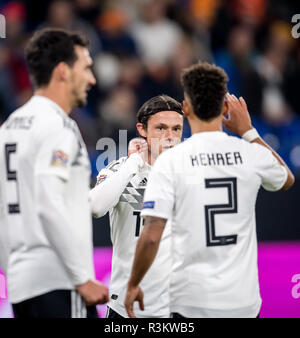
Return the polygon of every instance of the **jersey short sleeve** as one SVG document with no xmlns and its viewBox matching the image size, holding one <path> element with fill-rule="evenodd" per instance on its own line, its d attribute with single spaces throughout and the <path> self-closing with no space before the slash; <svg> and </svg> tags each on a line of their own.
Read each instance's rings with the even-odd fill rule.
<svg viewBox="0 0 300 338">
<path fill-rule="evenodd" d="M 120 166 L 125 162 L 126 158 L 126 157 L 110 162 L 107 166 L 100 170 L 97 176 L 96 186 L 97 185 L 98 185 L 105 181 L 105 180 L 119 170 Z"/>
<path fill-rule="evenodd" d="M 258 144 L 253 144 L 253 149 L 251 150 L 255 152 L 255 159 L 254 163 L 255 169 L 257 173 L 260 177 L 262 181 L 262 185 L 265 190 L 270 191 L 277 191 L 281 189 L 285 183 L 287 179 L 288 174 L 286 169 L 278 161 L 273 155 L 271 151 L 265 147 Z"/>
<path fill-rule="evenodd" d="M 79 150 L 79 143 L 74 132 L 71 128 L 63 127 L 58 122 L 56 126 L 52 124 L 49 126 L 50 130 L 44 135 L 39 137 L 39 145 L 36 156 L 35 175 L 44 174 L 55 175 L 62 179 L 67 181 L 69 178 L 71 166 L 74 161 Z"/>
<path fill-rule="evenodd" d="M 152 216 L 167 219 L 171 218 L 173 211 L 174 204 L 175 198 L 175 186 L 174 182 L 175 180 L 174 173 L 172 170 L 171 159 L 169 156 L 171 151 L 161 154 L 156 161 L 150 173 L 144 198 L 143 208 L 141 212 L 142 217 L 148 216 Z"/>
</svg>

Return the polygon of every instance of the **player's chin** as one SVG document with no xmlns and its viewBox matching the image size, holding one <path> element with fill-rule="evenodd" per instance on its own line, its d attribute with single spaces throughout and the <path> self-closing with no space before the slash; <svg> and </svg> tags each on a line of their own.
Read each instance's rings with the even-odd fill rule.
<svg viewBox="0 0 300 338">
<path fill-rule="evenodd" d="M 76 106 L 80 108 L 84 107 L 86 105 L 87 101 L 87 97 L 80 97 L 82 98 L 77 98 Z"/>
</svg>

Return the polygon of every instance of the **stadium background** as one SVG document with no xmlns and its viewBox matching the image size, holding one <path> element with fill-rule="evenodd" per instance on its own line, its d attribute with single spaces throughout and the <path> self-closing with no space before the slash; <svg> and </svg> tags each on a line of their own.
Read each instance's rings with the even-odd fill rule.
<svg viewBox="0 0 300 338">
<path fill-rule="evenodd" d="M 289 192 L 272 194 L 264 191 L 259 192 L 257 207 L 257 225 L 259 244 L 259 264 L 262 296 L 264 301 L 262 311 L 262 317 L 300 317 L 300 300 L 292 289 L 296 281 L 292 282 L 292 277 L 300 273 L 300 223 L 297 210 L 299 204 L 300 185 L 297 179 L 300 175 L 300 97 L 299 92 L 300 64 L 300 39 L 293 38 L 291 20 L 293 15 L 300 12 L 300 6 L 297 0 L 285 2 L 277 0 L 79 0 L 72 1 L 61 0 L 26 0 L 22 1 L 0 1 L 0 13 L 6 17 L 6 39 L 0 39 L 0 125 L 14 109 L 26 102 L 33 93 L 24 60 L 24 46 L 35 29 L 47 26 L 60 27 L 82 31 L 90 40 L 97 84 L 90 93 L 87 107 L 75 110 L 71 116 L 77 121 L 88 149 L 92 167 L 92 186 L 97 174 L 96 164 L 102 151 L 96 150 L 97 141 L 104 137 L 110 137 L 119 145 L 119 130 L 128 130 L 128 140 L 136 136 L 135 115 L 142 103 L 152 96 L 165 93 L 181 101 L 180 73 L 181 69 L 200 59 L 215 63 L 225 69 L 230 79 L 228 88 L 231 93 L 245 98 L 255 126 L 263 137 L 285 160 L 296 176 L 295 186 Z M 108 216 L 94 221 L 95 264 L 98 278 L 109 284 L 111 250 Z M 0 286 L 0 317 L 11 316 L 5 293 Z M 184 137 L 190 136 L 189 125 L 185 122 Z M 105 310 L 102 306 L 99 310 L 103 316 Z"/>
</svg>

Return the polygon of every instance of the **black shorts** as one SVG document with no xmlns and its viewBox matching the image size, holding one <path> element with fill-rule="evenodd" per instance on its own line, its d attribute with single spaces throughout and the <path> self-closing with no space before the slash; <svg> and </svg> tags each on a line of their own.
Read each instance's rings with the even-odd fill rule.
<svg viewBox="0 0 300 338">
<path fill-rule="evenodd" d="M 106 318 L 125 318 L 115 311 L 108 306 L 107 305 L 107 309 Z"/>
<path fill-rule="evenodd" d="M 50 292 L 12 305 L 15 318 L 98 318 L 96 306 L 86 306 L 86 305 L 79 293 L 74 290 L 57 290 Z"/>
</svg>

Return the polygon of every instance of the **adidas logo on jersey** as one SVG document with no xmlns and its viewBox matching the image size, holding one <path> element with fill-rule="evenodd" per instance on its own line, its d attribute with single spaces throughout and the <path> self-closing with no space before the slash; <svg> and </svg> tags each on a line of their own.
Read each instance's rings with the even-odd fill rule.
<svg viewBox="0 0 300 338">
<path fill-rule="evenodd" d="M 112 294 L 111 299 L 113 300 L 117 300 L 118 299 L 118 295 L 114 294 Z"/>
<path fill-rule="evenodd" d="M 139 184 L 139 186 L 146 186 L 147 182 L 147 178 L 144 178 Z"/>
</svg>

